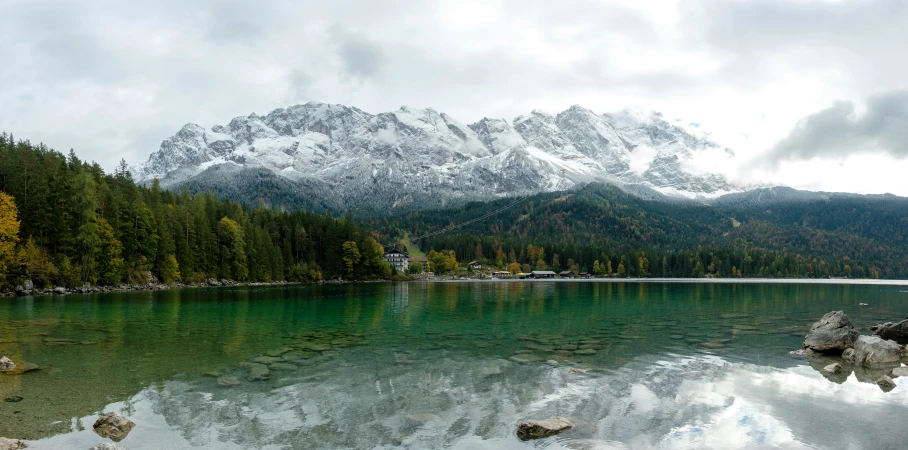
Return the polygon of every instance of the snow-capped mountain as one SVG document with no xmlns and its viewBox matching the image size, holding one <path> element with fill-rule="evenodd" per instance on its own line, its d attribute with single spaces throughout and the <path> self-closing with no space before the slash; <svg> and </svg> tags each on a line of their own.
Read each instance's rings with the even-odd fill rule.
<svg viewBox="0 0 908 450">
<path fill-rule="evenodd" d="M 732 158 L 734 154 L 701 136 L 665 121 L 659 113 L 629 109 L 613 114 L 598 114 L 576 105 L 554 116 L 537 110 L 511 121 L 487 118 L 466 126 L 448 115 L 431 109 L 400 108 L 396 111 L 373 115 L 349 106 L 309 103 L 275 110 L 263 117 L 253 114 L 207 129 L 191 123 L 163 142 L 159 150 L 133 172 L 139 183 L 159 179 L 163 187 L 201 186 L 221 192 L 251 190 L 244 196 L 276 203 L 268 189 L 260 190 L 249 178 L 276 177 L 270 184 L 337 209 L 419 209 L 457 202 L 548 191 L 598 180 L 632 188 L 650 188 L 668 195 L 687 197 L 712 197 L 741 190 L 720 176 L 693 169 L 689 162 L 709 152 Z M 294 194 L 282 191 L 281 197 Z"/>
</svg>

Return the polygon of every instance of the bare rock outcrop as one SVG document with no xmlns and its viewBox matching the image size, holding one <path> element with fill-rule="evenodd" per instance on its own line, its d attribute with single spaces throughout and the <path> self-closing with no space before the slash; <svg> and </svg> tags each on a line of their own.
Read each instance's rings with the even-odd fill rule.
<svg viewBox="0 0 908 450">
<path fill-rule="evenodd" d="M 888 322 L 871 326 L 869 329 L 876 335 L 883 339 L 894 341 L 902 345 L 908 344 L 908 318 L 899 322 Z"/>
<path fill-rule="evenodd" d="M 867 367 L 875 367 L 898 366 L 901 358 L 901 347 L 893 341 L 882 339 L 876 336 L 859 336 L 854 345 L 854 363 L 860 365 Z"/>
<path fill-rule="evenodd" d="M 841 311 L 833 311 L 825 315 L 817 322 L 812 325 L 805 338 L 803 345 L 804 348 L 818 352 L 825 353 L 840 354 L 849 348 L 854 347 L 854 344 L 860 333 L 852 324 L 848 317 Z"/>
</svg>

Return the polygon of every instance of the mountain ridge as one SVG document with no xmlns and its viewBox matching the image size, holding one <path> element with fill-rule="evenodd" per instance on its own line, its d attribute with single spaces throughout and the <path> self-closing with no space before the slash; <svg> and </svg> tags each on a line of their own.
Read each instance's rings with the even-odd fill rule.
<svg viewBox="0 0 908 450">
<path fill-rule="evenodd" d="M 351 106 L 311 102 L 273 110 L 264 117 L 253 113 L 207 129 L 197 124 L 186 124 L 132 171 L 137 181 L 147 184 L 157 178 L 164 188 L 200 185 L 226 196 L 227 191 L 247 201 L 259 200 L 284 206 L 294 193 L 312 196 L 304 187 L 319 185 L 317 203 L 347 210 L 415 210 L 487 199 L 552 191 L 598 181 L 635 190 L 651 190 L 679 198 L 707 198 L 746 190 L 717 174 L 690 171 L 687 165 L 703 155 L 731 158 L 734 152 L 663 119 L 661 113 L 626 110 L 609 114 L 598 114 L 577 104 L 553 116 L 537 109 L 511 120 L 488 118 L 466 125 L 432 108 L 419 109 L 403 107 L 395 111 L 372 114 Z M 242 193 L 235 186 L 245 170 L 264 168 L 282 179 L 271 184 L 285 186 L 278 203 L 253 189 Z M 208 169 L 233 166 L 231 170 L 212 171 Z"/>
</svg>

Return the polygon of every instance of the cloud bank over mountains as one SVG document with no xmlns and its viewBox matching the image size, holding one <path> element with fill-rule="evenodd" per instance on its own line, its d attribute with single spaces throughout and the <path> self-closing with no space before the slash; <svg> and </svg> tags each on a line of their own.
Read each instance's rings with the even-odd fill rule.
<svg viewBox="0 0 908 450">
<path fill-rule="evenodd" d="M 825 109 L 803 118 L 788 137 L 781 140 L 766 156 L 769 161 L 778 165 L 780 161 L 817 158 L 829 158 L 834 159 L 862 153 L 883 153 L 898 158 L 908 157 L 908 90 L 897 90 L 871 96 L 866 102 L 865 111 L 858 111 L 854 102 L 840 101 Z"/>
</svg>

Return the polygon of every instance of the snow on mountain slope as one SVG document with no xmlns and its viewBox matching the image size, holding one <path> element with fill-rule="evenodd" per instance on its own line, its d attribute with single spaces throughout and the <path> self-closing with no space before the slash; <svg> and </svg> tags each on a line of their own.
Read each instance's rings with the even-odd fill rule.
<svg viewBox="0 0 908 450">
<path fill-rule="evenodd" d="M 189 123 L 175 135 L 163 141 L 159 150 L 133 172 L 138 181 L 147 183 L 158 178 L 164 187 L 171 188 L 189 184 L 196 177 L 204 177 L 205 187 L 231 183 L 230 174 L 242 174 L 244 169 L 265 169 L 291 182 L 285 186 L 316 186 L 325 203 L 341 205 L 346 209 L 362 208 L 378 210 L 392 208 L 416 209 L 440 206 L 453 202 L 556 190 L 564 183 L 568 186 L 597 181 L 650 188 L 676 197 L 709 197 L 742 190 L 724 179 L 697 166 L 695 161 L 718 150 L 725 159 L 734 153 L 662 119 L 661 114 L 631 110 L 601 115 L 576 105 L 554 116 L 536 110 L 511 121 L 487 118 L 466 126 L 447 115 L 434 110 L 403 107 L 396 111 L 373 115 L 349 106 L 309 103 L 275 110 L 265 116 L 236 117 L 225 126 L 218 125 L 208 129 Z M 213 176 L 210 169 L 222 166 L 235 168 Z"/>
</svg>

